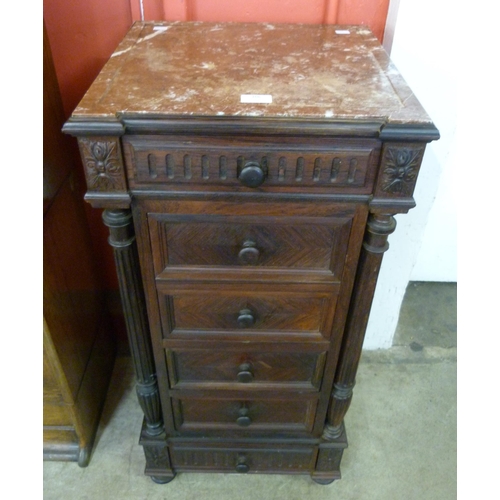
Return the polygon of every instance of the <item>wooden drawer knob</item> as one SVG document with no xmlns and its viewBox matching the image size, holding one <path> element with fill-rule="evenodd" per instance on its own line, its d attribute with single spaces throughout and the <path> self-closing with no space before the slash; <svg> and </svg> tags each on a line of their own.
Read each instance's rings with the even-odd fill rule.
<svg viewBox="0 0 500 500">
<path fill-rule="evenodd" d="M 241 328 L 248 328 L 254 325 L 255 323 L 255 316 L 253 312 L 249 309 L 243 309 L 239 311 L 239 315 L 237 319 L 238 326 Z"/>
<path fill-rule="evenodd" d="M 260 251 L 256 247 L 256 243 L 250 240 L 246 240 L 243 244 L 241 249 L 238 254 L 238 260 L 240 264 L 247 265 L 253 265 L 257 264 L 260 255 Z"/>
<path fill-rule="evenodd" d="M 245 163 L 244 167 L 240 170 L 239 179 L 242 184 L 248 187 L 254 188 L 260 186 L 264 182 L 265 178 L 265 173 L 260 164 L 254 161 L 249 162 Z"/>
<path fill-rule="evenodd" d="M 238 414 L 239 415 L 236 421 L 237 425 L 244 427 L 248 427 L 252 422 L 251 418 L 248 416 L 249 411 L 246 405 L 244 405 L 239 409 Z"/>
<path fill-rule="evenodd" d="M 252 366 L 248 363 L 243 363 L 238 367 L 239 373 L 238 371 L 237 378 L 238 382 L 244 383 L 248 383 L 252 381 L 254 376 L 251 370 Z"/>
<path fill-rule="evenodd" d="M 247 465 L 246 460 L 246 456 L 242 455 L 238 455 L 237 463 L 236 467 L 236 471 L 240 473 L 246 473 L 249 471 L 250 467 Z"/>
</svg>

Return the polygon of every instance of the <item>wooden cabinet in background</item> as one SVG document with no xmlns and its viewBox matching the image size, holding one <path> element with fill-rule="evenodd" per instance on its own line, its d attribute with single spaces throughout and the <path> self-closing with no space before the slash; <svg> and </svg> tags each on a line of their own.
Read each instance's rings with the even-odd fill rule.
<svg viewBox="0 0 500 500">
<path fill-rule="evenodd" d="M 95 266 L 95 261 L 77 175 L 73 167 L 71 145 L 61 130 L 64 119 L 57 81 L 55 75 L 48 41 L 44 30 L 44 179 L 43 228 L 43 295 L 44 307 L 43 330 L 43 448 L 45 460 L 66 460 L 77 461 L 81 467 L 88 464 L 115 359 L 115 340 L 108 321 Z"/>
<path fill-rule="evenodd" d="M 187 23 L 135 23 L 67 123 L 64 131 L 77 136 L 87 181 L 87 201 L 102 209 L 115 256 L 137 381 L 137 395 L 145 416 L 140 440 L 146 456 L 146 474 L 158 482 L 170 482 L 178 472 L 218 472 L 308 474 L 321 485 L 340 478 L 340 461 L 347 444 L 344 420 L 351 398 L 377 277 L 388 237 L 395 229 L 394 214 L 405 213 L 415 205 L 412 195 L 426 144 L 440 135 L 370 30 L 360 26 Z"/>
</svg>

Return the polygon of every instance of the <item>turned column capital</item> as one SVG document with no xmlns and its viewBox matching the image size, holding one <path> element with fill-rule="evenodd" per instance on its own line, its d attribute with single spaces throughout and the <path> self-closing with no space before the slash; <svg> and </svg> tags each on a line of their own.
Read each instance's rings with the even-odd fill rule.
<svg viewBox="0 0 500 500">
<path fill-rule="evenodd" d="M 368 218 L 366 231 L 363 243 L 363 248 L 369 252 L 374 253 L 384 253 L 389 247 L 387 239 L 390 234 L 394 232 L 397 223 L 393 215 L 389 214 L 370 213 Z"/>
<path fill-rule="evenodd" d="M 121 248 L 129 246 L 135 241 L 135 234 L 133 226 L 132 214 L 130 209 L 107 209 L 103 211 L 102 218 L 104 223 L 109 229 L 108 243 L 114 248 Z"/>
</svg>

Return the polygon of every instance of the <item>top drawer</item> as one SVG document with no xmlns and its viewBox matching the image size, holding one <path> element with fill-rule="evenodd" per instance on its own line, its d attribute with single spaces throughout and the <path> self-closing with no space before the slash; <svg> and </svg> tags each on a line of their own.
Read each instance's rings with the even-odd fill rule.
<svg viewBox="0 0 500 500">
<path fill-rule="evenodd" d="M 342 275 L 353 226 L 358 227 L 360 217 L 363 222 L 367 212 L 362 205 L 327 201 L 276 201 L 256 202 L 249 200 L 244 203 L 232 201 L 174 200 L 145 199 L 137 202 L 147 217 L 150 245 L 156 279 L 217 279 L 297 281 L 301 282 L 318 281 L 339 282 Z"/>
<path fill-rule="evenodd" d="M 154 189 L 167 187 L 171 189 L 229 187 L 233 189 L 271 189 L 275 191 L 281 188 L 320 191 L 369 194 L 372 188 L 379 152 L 379 142 L 367 139 L 359 140 L 350 139 L 274 137 L 227 138 L 221 139 L 215 137 L 127 136 L 123 138 L 125 159 L 131 188 L 144 188 L 148 186 Z"/>
</svg>

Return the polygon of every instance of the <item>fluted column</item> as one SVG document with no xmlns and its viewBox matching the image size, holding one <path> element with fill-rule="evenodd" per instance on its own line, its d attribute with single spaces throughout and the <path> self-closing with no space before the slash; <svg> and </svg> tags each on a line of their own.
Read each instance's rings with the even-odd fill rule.
<svg viewBox="0 0 500 500">
<path fill-rule="evenodd" d="M 370 214 L 365 235 L 347 319 L 345 331 L 333 387 L 327 419 L 327 423 L 323 436 L 326 440 L 335 440 L 342 434 L 344 417 L 349 407 L 352 397 L 356 374 L 361 354 L 363 343 L 383 254 L 389 247 L 387 240 L 389 235 L 395 230 L 396 222 L 392 214 Z"/>
<path fill-rule="evenodd" d="M 136 387 L 138 399 L 145 416 L 146 428 L 146 433 L 152 437 L 163 433 L 163 426 L 160 402 L 151 343 L 149 333 L 149 327 L 144 294 L 139 266 L 138 254 L 131 212 L 129 209 L 104 210 L 103 217 L 104 223 L 108 226 L 110 234 L 108 242 L 113 247 L 121 297 L 130 348 L 136 375 Z"/>
</svg>

